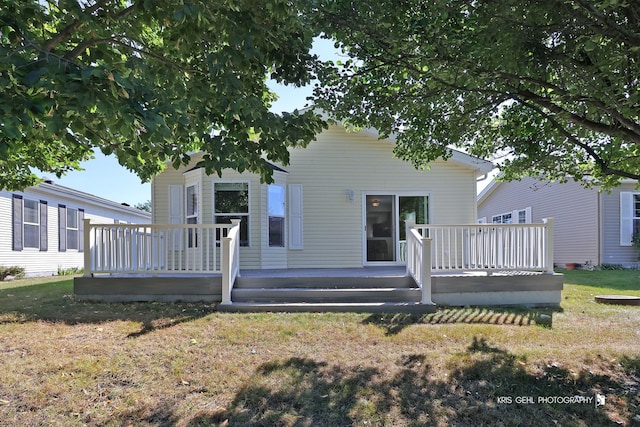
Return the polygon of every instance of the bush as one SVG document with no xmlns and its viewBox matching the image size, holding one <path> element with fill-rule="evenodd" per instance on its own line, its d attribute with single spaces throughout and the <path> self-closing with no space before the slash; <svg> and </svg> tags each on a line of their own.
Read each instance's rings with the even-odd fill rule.
<svg viewBox="0 0 640 427">
<path fill-rule="evenodd" d="M 18 266 L 10 266 L 8 267 L 0 266 L 0 281 L 4 281 L 6 278 L 10 276 L 16 278 L 20 278 L 24 277 L 25 273 L 25 268 Z"/>
<path fill-rule="evenodd" d="M 66 268 L 66 269 L 59 266 L 58 269 L 57 274 L 60 276 L 73 275 L 82 274 L 83 272 L 83 268 L 77 267 Z"/>
</svg>

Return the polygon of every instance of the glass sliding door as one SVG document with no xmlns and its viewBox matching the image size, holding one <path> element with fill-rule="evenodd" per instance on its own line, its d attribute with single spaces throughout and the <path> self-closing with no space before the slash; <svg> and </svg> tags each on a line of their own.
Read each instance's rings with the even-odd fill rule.
<svg viewBox="0 0 640 427">
<path fill-rule="evenodd" d="M 386 262 L 395 261 L 395 226 L 394 222 L 395 214 L 395 196 L 389 195 L 367 195 L 366 198 L 366 260 L 367 262 L 386 261 Z"/>
<path fill-rule="evenodd" d="M 367 194 L 365 198 L 365 217 L 366 221 L 365 230 L 365 263 L 385 262 L 402 263 L 406 260 L 406 225 L 410 221 L 417 224 L 429 224 L 429 208 L 428 195 L 385 195 Z"/>
</svg>

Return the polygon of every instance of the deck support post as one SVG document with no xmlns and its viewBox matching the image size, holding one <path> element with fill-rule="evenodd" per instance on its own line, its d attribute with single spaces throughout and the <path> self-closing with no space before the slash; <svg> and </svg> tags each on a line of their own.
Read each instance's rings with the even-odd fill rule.
<svg viewBox="0 0 640 427">
<path fill-rule="evenodd" d="M 543 218 L 542 220 L 546 225 L 546 274 L 554 274 L 554 235 L 553 231 L 554 225 L 554 218 Z"/>
<path fill-rule="evenodd" d="M 91 219 L 87 218 L 83 218 L 84 228 L 83 232 L 84 254 L 83 256 L 84 260 L 84 268 L 83 277 L 92 277 L 91 263 L 91 259 L 92 247 L 90 238 L 91 234 Z"/>
</svg>

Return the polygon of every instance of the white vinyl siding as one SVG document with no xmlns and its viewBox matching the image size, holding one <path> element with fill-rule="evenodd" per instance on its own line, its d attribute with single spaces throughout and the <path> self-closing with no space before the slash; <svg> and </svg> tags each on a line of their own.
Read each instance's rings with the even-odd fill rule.
<svg viewBox="0 0 640 427">
<path fill-rule="evenodd" d="M 434 161 L 427 170 L 417 170 L 409 163 L 394 157 L 393 152 L 394 144 L 364 132 L 349 132 L 338 126 L 331 126 L 305 148 L 295 148 L 291 152 L 288 181 L 304 188 L 303 200 L 304 208 L 300 221 L 296 223 L 291 212 L 295 204 L 293 197 L 289 198 L 290 243 L 302 244 L 301 240 L 296 241 L 295 227 L 304 225 L 304 249 L 294 251 L 295 245 L 289 245 L 288 264 L 289 268 L 330 267 L 361 267 L 365 261 L 364 236 L 363 194 L 429 194 L 430 220 L 432 224 L 465 224 L 474 223 L 476 219 L 476 190 L 475 171 L 456 162 Z"/>
<path fill-rule="evenodd" d="M 149 214 L 138 212 L 114 202 L 103 202 L 90 195 L 85 198 L 73 191 L 67 191 L 66 187 L 42 184 L 42 186 L 30 187 L 16 195 L 0 189 L 0 265 L 16 265 L 24 267 L 28 276 L 57 275 L 58 269 L 83 268 L 82 238 L 78 242 L 78 250 L 59 251 L 59 226 L 58 205 L 72 206 L 78 213 L 77 233 L 81 236 L 83 232 L 82 216 L 97 224 L 109 224 L 117 220 L 130 223 L 150 223 Z M 19 201 L 20 217 L 22 216 L 22 199 L 38 202 L 39 248 L 24 248 L 15 251 L 13 239 L 14 234 L 22 238 L 23 232 L 14 233 L 14 214 L 12 205 Z M 68 239 L 65 230 L 64 239 Z M 16 230 L 21 230 L 20 225 Z"/>
</svg>

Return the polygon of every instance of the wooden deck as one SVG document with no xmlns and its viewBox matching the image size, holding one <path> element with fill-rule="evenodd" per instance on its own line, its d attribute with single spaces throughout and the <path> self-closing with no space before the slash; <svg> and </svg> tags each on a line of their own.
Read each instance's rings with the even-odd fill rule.
<svg viewBox="0 0 640 427">
<path fill-rule="evenodd" d="M 219 305 L 219 310 L 230 311 L 339 311 L 424 313 L 434 311 L 436 306 L 420 303 L 421 292 L 411 278 L 407 277 L 405 267 L 367 267 L 366 268 L 320 269 L 242 270 L 233 288 L 231 305 Z M 490 275 L 480 271 L 468 272 L 445 273 L 432 272 L 432 300 L 438 306 L 496 305 L 560 305 L 563 284 L 562 275 L 525 272 L 495 272 Z M 74 284 L 75 299 L 112 302 L 135 301 L 198 301 L 221 302 L 221 275 L 190 274 L 152 275 L 112 274 L 76 278 Z"/>
</svg>

